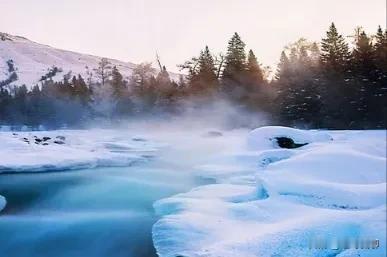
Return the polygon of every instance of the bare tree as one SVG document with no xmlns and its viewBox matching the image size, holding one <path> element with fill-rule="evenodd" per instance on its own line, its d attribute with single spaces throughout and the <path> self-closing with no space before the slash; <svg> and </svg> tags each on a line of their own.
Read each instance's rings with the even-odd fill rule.
<svg viewBox="0 0 387 257">
<path fill-rule="evenodd" d="M 106 81 L 109 77 L 111 74 L 112 67 L 111 67 L 110 63 L 107 58 L 102 58 L 100 62 L 98 64 L 98 68 L 96 68 L 94 69 L 95 73 L 99 78 L 101 82 L 101 85 L 104 86 Z"/>
<path fill-rule="evenodd" d="M 160 58 L 157 52 L 156 53 L 156 60 L 159 66 L 160 72 L 162 72 L 164 70 L 163 67 L 166 67 L 162 65 L 160 59 Z"/>
<path fill-rule="evenodd" d="M 216 76 L 219 80 L 221 73 L 221 72 L 223 68 L 225 60 L 225 57 L 223 53 L 219 53 L 216 57 L 215 55 L 215 64 L 217 68 L 216 69 Z"/>
<path fill-rule="evenodd" d="M 192 60 L 187 61 L 183 64 L 181 64 L 177 65 L 180 71 L 187 70 L 188 72 L 188 79 L 192 78 L 194 76 L 198 73 L 199 61 L 197 57 L 194 57 L 190 59 Z"/>
<path fill-rule="evenodd" d="M 136 66 L 133 70 L 132 78 L 133 78 L 135 83 L 139 86 L 144 86 L 144 85 L 154 72 L 154 67 L 153 69 L 151 63 L 142 63 L 137 65 Z"/>
</svg>

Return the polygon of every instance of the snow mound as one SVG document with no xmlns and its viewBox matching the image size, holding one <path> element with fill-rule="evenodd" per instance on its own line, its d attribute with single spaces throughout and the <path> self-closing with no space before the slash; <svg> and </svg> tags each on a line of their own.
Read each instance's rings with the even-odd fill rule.
<svg viewBox="0 0 387 257">
<path fill-rule="evenodd" d="M 248 145 L 251 149 L 256 150 L 261 150 L 275 148 L 279 148 L 275 138 L 279 138 L 283 137 L 291 139 L 298 144 L 308 144 L 316 142 L 325 142 L 333 139 L 327 132 L 319 131 L 308 131 L 291 128 L 278 126 L 268 126 L 264 127 L 261 127 L 251 131 L 248 137 Z"/>
<path fill-rule="evenodd" d="M 0 195 L 0 212 L 4 209 L 6 205 L 6 201 L 5 197 L 4 197 Z"/>
<path fill-rule="evenodd" d="M 159 256 L 189 256 L 224 257 L 311 256 L 383 256 L 386 250 L 386 172 L 385 168 L 386 158 L 383 154 L 386 148 L 385 131 L 332 131 L 328 132 L 304 131 L 280 127 L 267 127 L 254 130 L 248 137 L 248 150 L 235 152 L 234 160 L 225 162 L 225 167 L 235 167 L 220 173 L 222 157 L 214 164 L 203 165 L 209 173 L 209 177 L 216 177 L 218 184 L 202 186 L 189 192 L 158 201 L 154 205 L 155 211 L 163 217 L 153 226 L 153 240 Z M 346 249 L 342 247 L 332 250 L 333 243 L 343 239 L 360 239 L 379 240 L 379 247 L 375 249 Z M 280 149 L 270 140 L 278 136 L 291 137 L 296 143 L 307 143 L 311 145 L 297 149 Z M 310 246 L 316 238 L 323 238 L 332 244 L 326 249 L 316 249 Z M 251 169 L 252 160 L 256 160 L 255 169 Z M 253 177 L 255 184 L 250 183 Z M 249 180 L 242 179 L 249 176 Z"/>
</svg>

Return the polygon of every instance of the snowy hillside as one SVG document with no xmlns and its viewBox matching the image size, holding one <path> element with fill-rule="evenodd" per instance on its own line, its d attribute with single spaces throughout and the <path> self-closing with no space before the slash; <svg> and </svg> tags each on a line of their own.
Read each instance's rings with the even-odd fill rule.
<svg viewBox="0 0 387 257">
<path fill-rule="evenodd" d="M 76 75 L 80 74 L 85 78 L 89 77 L 88 72 L 92 72 L 97 66 L 102 57 L 95 56 L 58 49 L 46 45 L 38 44 L 23 37 L 15 36 L 0 32 L 0 84 L 15 85 L 21 85 L 25 84 L 29 88 L 38 83 L 42 77 L 53 71 L 55 66 L 59 71 L 53 77 L 54 80 L 62 80 L 64 75 L 71 73 L 71 75 Z M 109 59 L 112 65 L 117 67 L 124 76 L 128 78 L 136 64 L 110 59 Z"/>
</svg>

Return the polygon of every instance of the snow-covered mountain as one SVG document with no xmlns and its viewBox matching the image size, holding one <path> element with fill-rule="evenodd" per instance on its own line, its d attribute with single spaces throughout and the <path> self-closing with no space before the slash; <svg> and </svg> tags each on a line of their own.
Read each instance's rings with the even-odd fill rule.
<svg viewBox="0 0 387 257">
<path fill-rule="evenodd" d="M 54 81 L 62 80 L 64 75 L 71 73 L 71 75 L 81 75 L 85 78 L 89 77 L 88 73 L 93 72 L 93 69 L 97 67 L 102 57 L 78 53 L 70 51 L 58 49 L 31 41 L 26 38 L 12 35 L 0 32 L 0 86 L 24 85 L 24 84 L 29 88 L 39 83 L 44 76 L 51 75 Z M 125 77 L 130 76 L 135 64 L 112 59 L 108 59 L 112 66 L 116 66 Z M 170 74 L 172 78 L 177 77 L 177 74 Z"/>
</svg>

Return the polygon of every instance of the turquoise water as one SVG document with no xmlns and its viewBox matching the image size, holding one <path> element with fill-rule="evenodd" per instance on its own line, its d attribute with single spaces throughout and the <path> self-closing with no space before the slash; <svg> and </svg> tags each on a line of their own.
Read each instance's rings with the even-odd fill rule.
<svg viewBox="0 0 387 257">
<path fill-rule="evenodd" d="M 157 200 L 177 193 L 186 191 L 204 182 L 196 179 L 187 172 L 176 167 L 151 163 L 130 167 L 104 168 L 59 172 L 52 173 L 0 175 L 0 194 L 7 198 L 7 206 L 0 215 L 0 257 L 7 257 L 132 257 L 148 257 L 157 256 L 152 243 L 151 234 L 152 225 L 157 221 L 152 205 Z"/>
</svg>

